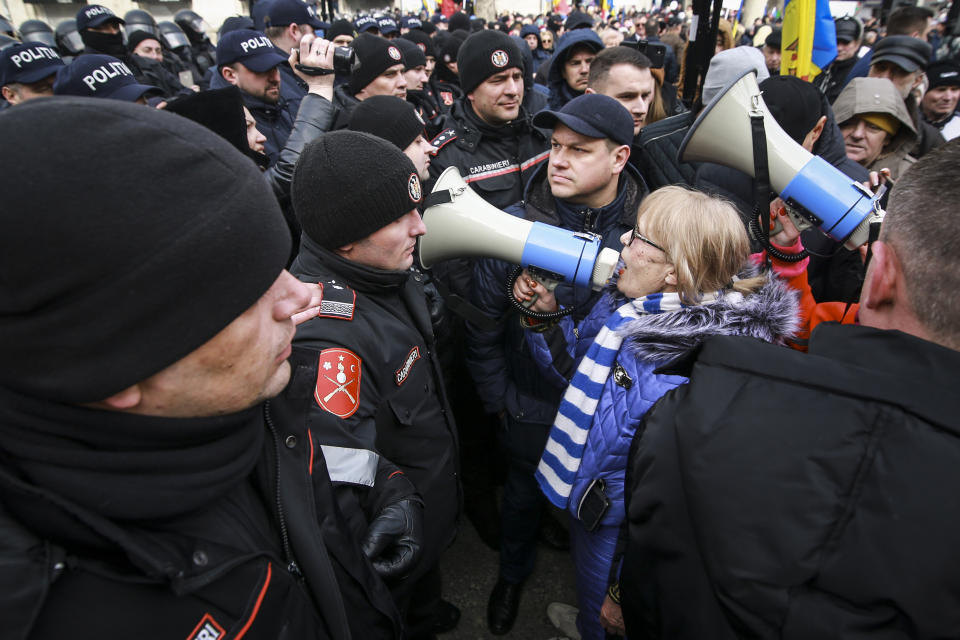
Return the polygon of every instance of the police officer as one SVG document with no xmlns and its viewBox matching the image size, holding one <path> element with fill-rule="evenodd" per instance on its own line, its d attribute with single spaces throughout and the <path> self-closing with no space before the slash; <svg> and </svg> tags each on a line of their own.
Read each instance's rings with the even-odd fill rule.
<svg viewBox="0 0 960 640">
<path fill-rule="evenodd" d="M 0 89 L 3 99 L 14 105 L 35 98 L 53 95 L 53 84 L 56 74 L 64 65 L 62 59 L 53 47 L 37 42 L 27 42 L 22 44 L 18 43 L 0 51 Z"/>
<path fill-rule="evenodd" d="M 71 65 L 64 67 L 58 74 L 53 86 L 53 94 L 122 100 L 146 105 L 148 98 L 159 96 L 162 91 L 156 87 L 138 83 L 131 68 L 120 60 L 107 55 L 87 54 L 77 58 Z"/>
<path fill-rule="evenodd" d="M 88 5 L 79 11 L 76 16 L 76 27 L 85 46 L 83 53 L 87 54 L 91 53 L 111 55 L 122 60 L 127 56 L 121 27 L 126 23 L 108 8 L 101 5 Z"/>
<path fill-rule="evenodd" d="M 277 53 L 285 58 L 289 56 L 291 49 L 298 47 L 304 35 L 315 34 L 315 30 L 322 30 L 324 24 L 317 18 L 314 9 L 300 0 L 273 0 L 267 13 L 264 17 L 266 25 L 264 32 L 277 49 Z M 288 103 L 288 108 L 293 114 L 297 111 L 301 99 L 306 93 L 308 88 L 305 82 L 295 74 L 293 69 L 287 61 L 277 66 L 282 80 L 280 86 L 281 94 Z"/>
<path fill-rule="evenodd" d="M 505 34 L 495 31 L 483 31 L 469 37 L 460 48 L 457 57 L 457 66 L 464 97 L 457 101 L 444 121 L 444 130 L 432 141 L 437 150 L 431 166 L 431 176 L 434 180 L 448 167 L 455 166 L 470 185 L 485 201 L 501 209 L 521 199 L 524 185 L 538 165 L 547 159 L 548 142 L 544 133 L 534 128 L 527 113 L 521 106 L 524 91 L 522 54 L 514 41 Z"/>
<path fill-rule="evenodd" d="M 287 57 L 278 53 L 276 48 L 263 32 L 242 29 L 227 33 L 220 39 L 217 49 L 219 76 L 215 82 L 211 82 L 211 88 L 221 88 L 227 84 L 237 86 L 242 92 L 245 104 L 256 120 L 258 128 L 267 138 L 265 152 L 274 164 L 292 129 L 296 113 L 289 110 L 288 104 L 281 94 L 282 79 L 278 67 L 287 63 Z"/>
<path fill-rule="evenodd" d="M 54 97 L 22 104 L 0 117 L 0 139 L 18 152 L 0 154 L 0 189 L 5 194 L 0 239 L 0 271 L 19 284 L 0 289 L 0 468 L 0 602 L 5 638 L 103 637 L 134 626 L 144 638 L 216 638 L 238 629 L 250 640 L 281 638 L 400 638 L 400 620 L 391 599 L 335 507 L 323 452 L 302 425 L 278 423 L 264 400 L 280 392 L 291 375 L 287 359 L 294 330 L 293 314 L 312 305 L 309 289 L 284 270 L 290 239 L 274 198 L 255 166 L 225 140 L 182 117 L 117 101 Z M 385 547 L 382 529 L 365 541 L 369 549 Z M 415 499 L 409 486 L 391 499 Z"/>
<path fill-rule="evenodd" d="M 352 47 L 356 54 L 358 65 L 352 72 L 347 83 L 339 85 L 335 88 L 334 103 L 340 111 L 335 128 L 344 128 L 349 120 L 349 113 L 359 102 L 376 95 L 390 95 L 406 100 L 407 83 L 404 74 L 405 69 L 403 55 L 399 47 L 383 38 L 367 33 L 362 33 L 352 43 Z"/>
<path fill-rule="evenodd" d="M 325 296 L 315 319 L 300 325 L 294 343 L 295 377 L 276 407 L 290 419 L 310 430 L 322 442 L 342 511 L 359 517 L 364 511 L 354 505 L 371 489 L 390 479 L 378 471 L 378 460 L 384 455 L 404 472 L 424 498 L 424 556 L 414 573 L 392 584 L 393 593 L 406 616 L 408 638 L 426 637 L 454 626 L 460 615 L 456 608 L 440 600 L 439 556 L 453 540 L 459 503 L 456 427 L 447 403 L 421 277 L 410 269 L 417 237 L 426 232 L 417 209 L 425 195 L 415 167 L 394 144 L 365 133 L 338 131 L 326 134 L 305 147 L 294 173 L 291 198 L 304 232 L 300 253 L 290 269 L 302 281 L 321 284 Z"/>
</svg>

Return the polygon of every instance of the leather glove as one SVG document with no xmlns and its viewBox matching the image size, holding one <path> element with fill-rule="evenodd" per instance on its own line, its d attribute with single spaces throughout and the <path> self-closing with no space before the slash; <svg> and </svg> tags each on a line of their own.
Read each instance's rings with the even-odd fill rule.
<svg viewBox="0 0 960 640">
<path fill-rule="evenodd" d="M 408 574 L 415 566 L 419 559 L 423 540 L 422 528 L 423 507 L 418 499 L 406 498 L 384 507 L 370 524 L 361 545 L 364 554 L 370 559 L 375 570 L 382 578 L 399 578 Z"/>
</svg>

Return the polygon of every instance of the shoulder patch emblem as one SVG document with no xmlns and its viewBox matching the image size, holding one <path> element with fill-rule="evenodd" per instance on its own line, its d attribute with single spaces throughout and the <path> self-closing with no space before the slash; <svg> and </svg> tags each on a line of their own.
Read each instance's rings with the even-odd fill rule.
<svg viewBox="0 0 960 640">
<path fill-rule="evenodd" d="M 346 320 L 352 320 L 354 315 L 356 296 L 356 292 L 351 288 L 334 280 L 318 283 L 321 288 L 322 300 L 317 317 L 336 318 Z"/>
<path fill-rule="evenodd" d="M 446 91 L 438 91 L 439 95 L 441 99 L 445 106 L 450 106 L 454 104 L 454 97 L 452 92 Z"/>
<path fill-rule="evenodd" d="M 225 629 L 217 623 L 209 613 L 206 613 L 198 624 L 188 636 L 186 640 L 217 640 L 225 636 Z"/>
<path fill-rule="evenodd" d="M 420 352 L 418 346 L 414 346 L 409 353 L 400 369 L 396 371 L 395 379 L 397 386 L 401 386 L 408 378 L 411 370 L 416 361 L 421 358 Z"/>
<path fill-rule="evenodd" d="M 503 50 L 498 50 L 494 51 L 491 55 L 491 62 L 494 66 L 498 68 L 502 68 L 506 66 L 509 62 L 509 57 L 507 53 Z"/>
<path fill-rule="evenodd" d="M 321 351 L 318 364 L 318 374 L 314 397 L 319 406 L 326 411 L 344 419 L 354 414 L 358 407 L 362 372 L 362 360 L 350 350 L 342 348 L 330 348 Z"/>
<path fill-rule="evenodd" d="M 432 152 L 434 155 L 447 144 L 457 138 L 456 130 L 452 128 L 443 130 L 430 142 L 434 147 L 434 151 Z"/>
</svg>

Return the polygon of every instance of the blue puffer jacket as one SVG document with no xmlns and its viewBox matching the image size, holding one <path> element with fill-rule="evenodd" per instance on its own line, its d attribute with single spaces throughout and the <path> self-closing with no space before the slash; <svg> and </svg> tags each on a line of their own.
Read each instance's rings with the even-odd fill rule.
<svg viewBox="0 0 960 640">
<path fill-rule="evenodd" d="M 778 343 L 795 331 L 797 320 L 797 295 L 778 279 L 769 279 L 760 291 L 745 297 L 733 292 L 726 293 L 715 303 L 645 316 L 628 324 L 615 366 L 603 387 L 568 504 L 568 509 L 576 519 L 577 507 L 585 490 L 594 479 L 603 478 L 606 484 L 605 494 L 611 503 L 602 520 L 601 525 L 618 526 L 624 520 L 623 493 L 626 458 L 637 426 L 649 408 L 667 392 L 687 380 L 683 377 L 654 373 L 657 368 L 698 345 L 708 337 L 716 335 L 744 335 Z M 574 322 L 567 317 L 553 330 L 542 333 L 528 332 L 527 342 L 541 371 L 552 383 L 566 385 L 577 365 L 612 312 L 628 301 L 617 290 L 606 293 L 574 331 Z"/>
<path fill-rule="evenodd" d="M 554 110 L 562 108 L 567 102 L 581 94 L 570 88 L 563 76 L 564 64 L 571 54 L 572 48 L 578 45 L 584 45 L 592 48 L 595 53 L 603 50 L 603 43 L 599 36 L 593 31 L 589 29 L 576 29 L 563 35 L 556 46 L 556 50 L 551 60 L 546 84 L 550 91 L 549 100 L 549 107 Z"/>
<path fill-rule="evenodd" d="M 488 316 L 500 320 L 495 330 L 484 330 L 473 324 L 467 324 L 468 365 L 486 409 L 491 415 L 505 410 L 518 421 L 552 424 L 564 387 L 544 381 L 530 355 L 517 314 L 510 314 L 511 307 L 506 296 L 506 280 L 515 266 L 499 260 L 481 259 L 475 265 L 471 301 Z M 548 163 L 544 163 L 533 175 L 525 190 L 525 199 L 505 210 L 513 216 L 578 231 L 592 231 L 603 236 L 603 246 L 621 250 L 620 235 L 633 227 L 638 206 L 647 191 L 644 181 L 629 163 L 621 175 L 617 199 L 602 209 L 592 209 L 576 206 L 553 198 L 546 176 Z M 578 320 L 585 316 L 599 297 L 598 293 L 561 284 L 556 289 L 557 299 L 566 306 L 576 305 L 580 311 L 575 314 Z"/>
</svg>

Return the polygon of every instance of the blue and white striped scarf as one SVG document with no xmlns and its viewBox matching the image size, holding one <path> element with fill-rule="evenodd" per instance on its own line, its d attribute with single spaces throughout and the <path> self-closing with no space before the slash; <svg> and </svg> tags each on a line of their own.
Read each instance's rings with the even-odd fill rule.
<svg viewBox="0 0 960 640">
<path fill-rule="evenodd" d="M 616 309 L 606 321 L 581 361 L 562 399 L 543 454 L 534 476 L 547 498 L 559 508 L 566 508 L 582 458 L 588 434 L 603 388 L 615 362 L 624 337 L 618 330 L 623 325 L 644 315 L 678 310 L 683 307 L 678 293 L 656 293 L 630 301 Z M 701 303 L 713 301 L 719 296 L 715 293 L 702 295 Z"/>
</svg>

